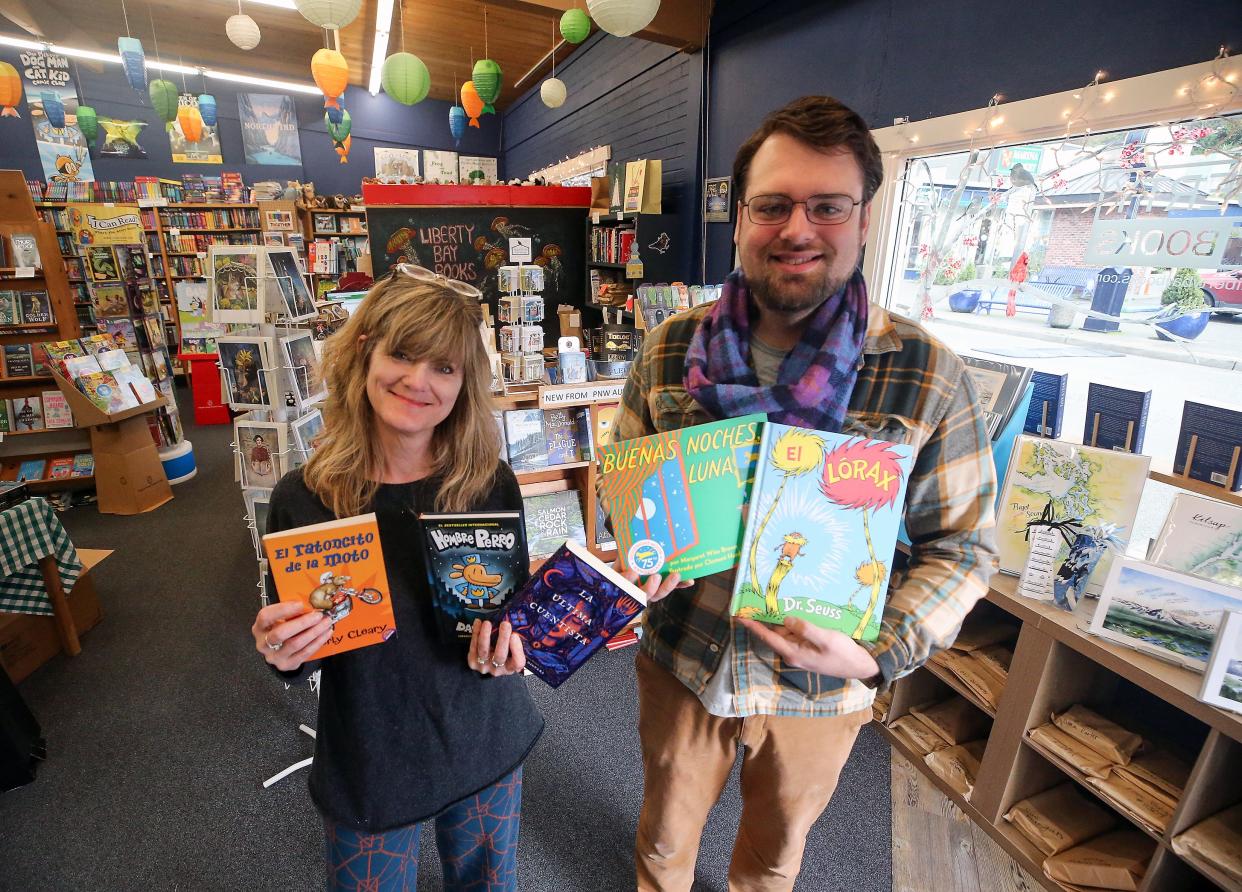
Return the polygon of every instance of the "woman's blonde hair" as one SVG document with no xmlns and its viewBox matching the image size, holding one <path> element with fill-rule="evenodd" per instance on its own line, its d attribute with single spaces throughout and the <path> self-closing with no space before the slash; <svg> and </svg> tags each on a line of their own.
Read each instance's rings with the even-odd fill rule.
<svg viewBox="0 0 1242 892">
<path fill-rule="evenodd" d="M 344 327 L 325 341 L 323 361 L 328 395 L 323 411 L 324 425 L 316 450 L 304 469 L 305 484 L 338 517 L 353 516 L 369 509 L 384 471 L 380 445 L 374 433 L 375 414 L 368 398 L 366 379 L 375 350 L 401 351 L 416 359 L 451 362 L 462 369 L 462 387 L 449 416 L 436 427 L 432 439 L 432 475 L 441 481 L 434 505 L 438 512 L 466 512 L 492 489 L 499 453 L 499 432 L 492 413 L 489 385 L 491 370 L 479 331 L 484 317 L 477 302 L 438 284 L 419 282 L 399 274 L 375 284 Z"/>
</svg>

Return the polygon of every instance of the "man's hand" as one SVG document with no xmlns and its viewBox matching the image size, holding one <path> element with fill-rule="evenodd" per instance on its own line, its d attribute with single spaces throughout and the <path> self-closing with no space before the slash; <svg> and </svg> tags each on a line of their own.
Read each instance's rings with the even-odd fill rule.
<svg viewBox="0 0 1242 892">
<path fill-rule="evenodd" d="M 682 580 L 679 573 L 674 572 L 665 577 L 657 573 L 650 576 L 640 582 L 640 576 L 636 571 L 628 570 L 622 570 L 619 561 L 614 562 L 614 569 L 629 581 L 637 585 L 643 590 L 647 597 L 649 606 L 661 600 L 676 589 L 691 587 L 695 584 L 693 580 Z"/>
<path fill-rule="evenodd" d="M 879 666 L 869 652 L 850 637 L 839 631 L 821 628 L 796 617 L 786 617 L 783 626 L 774 626 L 739 617 L 735 620 L 749 630 L 752 635 L 767 645 L 792 667 L 839 678 L 869 679 L 879 674 Z"/>
</svg>

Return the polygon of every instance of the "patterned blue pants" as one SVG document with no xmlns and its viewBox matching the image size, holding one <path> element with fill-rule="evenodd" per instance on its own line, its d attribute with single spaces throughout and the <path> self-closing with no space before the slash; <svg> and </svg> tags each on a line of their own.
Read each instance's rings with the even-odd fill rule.
<svg viewBox="0 0 1242 892">
<path fill-rule="evenodd" d="M 459 802 L 435 818 L 436 842 L 443 868 L 445 892 L 517 892 L 516 867 L 520 817 L 522 767 L 477 794 Z M 412 825 L 379 834 L 366 834 L 325 819 L 327 874 L 326 888 L 331 892 L 415 892 L 419 859 L 419 825 Z"/>
</svg>

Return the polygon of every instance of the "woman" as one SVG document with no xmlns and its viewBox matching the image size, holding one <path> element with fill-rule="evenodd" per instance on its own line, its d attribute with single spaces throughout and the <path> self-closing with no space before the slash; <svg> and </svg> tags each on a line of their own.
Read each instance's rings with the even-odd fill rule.
<svg viewBox="0 0 1242 892">
<path fill-rule="evenodd" d="M 520 641 L 504 623 L 493 645 L 490 623 L 476 624 L 469 651 L 439 642 L 416 527 L 416 514 L 426 511 L 521 510 L 521 496 L 512 470 L 498 459 L 499 441 L 488 392 L 489 366 L 479 333 L 481 318 L 477 290 L 404 264 L 372 288 L 346 326 L 325 343 L 324 367 L 329 391 L 318 449 L 304 467 L 284 476 L 271 495 L 268 532 L 375 511 L 399 633 L 385 643 L 307 662 L 332 633 L 329 619 L 297 604 L 275 603 L 260 610 L 252 629 L 256 648 L 286 678 L 296 679 L 322 667 L 316 751 L 308 785 L 325 823 L 329 889 L 414 889 L 418 855 L 418 822 L 434 817 L 446 889 L 514 890 L 522 765 L 544 726 L 520 675 L 525 663 Z"/>
</svg>

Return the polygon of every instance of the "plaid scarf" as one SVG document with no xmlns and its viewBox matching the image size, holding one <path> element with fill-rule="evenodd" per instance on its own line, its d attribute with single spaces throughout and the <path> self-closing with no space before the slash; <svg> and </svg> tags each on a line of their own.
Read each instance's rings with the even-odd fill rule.
<svg viewBox="0 0 1242 892">
<path fill-rule="evenodd" d="M 767 412 L 769 421 L 837 433 L 842 426 L 856 378 L 867 326 L 867 288 L 860 269 L 856 271 L 843 289 L 825 301 L 807 321 L 800 341 L 789 353 L 780 366 L 776 384 L 769 388 L 760 387 L 754 370 L 749 363 L 753 303 L 741 269 L 729 274 L 717 304 L 704 316 L 692 338 L 686 354 L 685 386 L 689 394 L 717 420 L 755 412 Z"/>
</svg>

